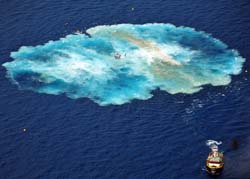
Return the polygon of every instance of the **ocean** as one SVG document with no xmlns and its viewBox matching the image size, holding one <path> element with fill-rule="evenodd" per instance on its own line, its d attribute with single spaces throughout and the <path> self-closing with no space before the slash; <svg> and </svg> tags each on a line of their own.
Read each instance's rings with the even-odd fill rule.
<svg viewBox="0 0 250 179">
<path fill-rule="evenodd" d="M 221 141 L 220 149 L 225 152 L 225 171 L 217 178 L 226 179 L 250 179 L 250 94 L 250 60 L 250 0 L 234 1 L 230 0 L 208 1 L 197 0 L 193 1 L 178 0 L 172 1 L 154 0 L 156 1 L 128 0 L 123 1 L 113 0 L 82 1 L 78 0 L 11 1 L 0 0 L 0 91 L 0 179 L 39 179 L 123 178 L 206 179 L 211 178 L 204 170 L 206 159 L 210 149 L 206 145 L 206 141 L 210 139 Z M 102 81 L 98 81 L 99 89 L 91 86 L 79 92 L 87 84 L 75 85 L 83 79 L 84 74 L 72 76 L 77 81 L 60 84 L 56 81 L 52 86 L 43 86 L 53 79 L 47 77 L 54 74 L 58 67 L 55 63 L 49 64 L 50 71 L 41 77 L 40 73 L 45 71 L 44 66 L 49 61 L 47 57 L 52 57 L 50 49 L 44 53 L 40 53 L 49 41 L 56 49 L 64 39 L 71 39 L 70 33 L 83 32 L 72 37 L 88 42 L 89 34 L 84 35 L 88 29 L 106 24 L 104 31 L 109 30 L 109 25 L 119 29 L 119 24 L 128 24 L 122 30 L 126 29 L 128 25 L 135 29 L 134 34 L 139 33 L 140 25 L 151 33 L 163 28 L 172 30 L 174 24 L 174 38 L 190 27 L 188 35 L 196 33 L 198 40 L 208 35 L 209 42 L 218 39 L 224 43 L 211 50 L 210 45 L 193 42 L 198 50 L 209 49 L 214 56 L 206 56 L 206 63 L 193 63 L 198 67 L 206 65 L 203 71 L 191 75 L 192 79 L 199 80 L 204 89 L 194 90 L 195 85 L 183 90 L 183 80 L 177 85 L 183 71 L 173 74 L 175 83 L 160 83 L 158 78 L 148 85 L 145 80 L 148 75 L 142 75 L 131 78 L 127 76 L 119 76 L 118 82 L 126 80 L 118 85 L 122 89 L 119 94 L 114 86 L 107 92 L 102 90 L 107 88 Z M 106 47 L 111 40 L 98 34 L 96 38 L 103 37 L 107 40 L 101 42 L 100 47 Z M 229 61 L 235 56 L 244 58 L 246 62 Z M 31 51 L 31 55 L 22 55 L 22 46 Z M 27 63 L 30 60 L 35 62 L 36 72 Z M 176 53 L 185 52 L 189 54 L 190 50 L 177 48 Z M 66 73 L 55 76 L 57 80 L 70 75 Z M 222 61 L 211 58 L 226 54 Z M 127 36 L 137 45 L 141 40 Z M 238 54 L 230 53 L 225 49 L 236 49 Z M 160 33 L 155 33 L 154 42 L 158 42 Z M 155 28 L 149 24 L 164 24 Z M 59 48 L 72 49 L 71 45 Z M 210 76 L 215 68 L 217 75 Z M 238 147 L 232 145 L 233 141 L 237 141 Z M 177 58 L 183 64 L 182 55 Z M 170 46 L 177 41 L 169 40 Z M 22 64 L 17 63 L 20 55 Z M 125 66 L 134 69 L 135 65 Z M 130 47 L 125 45 L 120 50 Z M 94 63 L 95 68 L 101 67 Z M 122 74 L 127 74 L 127 68 Z M 171 27 L 164 25 L 171 23 Z M 70 44 L 76 42 L 69 40 Z M 131 47 L 130 52 L 136 48 Z M 211 67 L 211 71 L 205 71 Z M 43 61 L 38 61 L 43 57 Z M 151 75 L 156 73 L 146 73 Z"/>
</svg>

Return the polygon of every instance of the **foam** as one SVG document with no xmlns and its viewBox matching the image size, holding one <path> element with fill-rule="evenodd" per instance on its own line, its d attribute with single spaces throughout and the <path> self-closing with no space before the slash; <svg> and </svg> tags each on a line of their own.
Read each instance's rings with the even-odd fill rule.
<svg viewBox="0 0 250 179">
<path fill-rule="evenodd" d="M 107 105 L 111 104 L 120 105 L 129 102 L 134 99 L 146 100 L 152 97 L 151 92 L 156 89 L 160 89 L 172 94 L 181 93 L 191 94 L 201 90 L 203 85 L 211 85 L 216 86 L 229 84 L 231 80 L 231 75 L 236 75 L 240 73 L 244 60 L 236 50 L 228 49 L 227 45 L 203 32 L 198 32 L 191 28 L 183 27 L 176 27 L 170 24 L 146 24 L 142 25 L 120 24 L 121 25 L 103 26 L 99 26 L 91 28 L 86 31 L 90 37 L 83 34 L 72 34 L 60 39 L 56 41 L 50 41 L 46 44 L 33 47 L 29 46 L 23 46 L 16 52 L 10 53 L 14 61 L 2 64 L 7 70 L 7 76 L 22 89 L 32 90 L 37 92 L 57 95 L 62 94 L 74 99 L 87 97 L 101 105 Z M 117 52 L 122 56 L 119 60 L 114 57 Z"/>
</svg>

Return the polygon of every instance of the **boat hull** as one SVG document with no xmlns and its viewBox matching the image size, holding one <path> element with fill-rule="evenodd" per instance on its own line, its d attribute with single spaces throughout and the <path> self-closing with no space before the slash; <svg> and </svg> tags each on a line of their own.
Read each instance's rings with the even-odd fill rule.
<svg viewBox="0 0 250 179">
<path fill-rule="evenodd" d="M 224 166 L 220 168 L 211 168 L 207 166 L 206 167 L 207 172 L 211 175 L 220 175 L 222 172 L 224 168 Z"/>
</svg>

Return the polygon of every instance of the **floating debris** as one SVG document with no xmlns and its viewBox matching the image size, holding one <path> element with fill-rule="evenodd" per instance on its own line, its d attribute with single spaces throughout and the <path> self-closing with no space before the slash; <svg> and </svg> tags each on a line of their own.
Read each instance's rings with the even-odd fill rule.
<svg viewBox="0 0 250 179">
<path fill-rule="evenodd" d="M 77 34 L 83 34 L 83 31 L 78 30 L 74 33 Z"/>
</svg>

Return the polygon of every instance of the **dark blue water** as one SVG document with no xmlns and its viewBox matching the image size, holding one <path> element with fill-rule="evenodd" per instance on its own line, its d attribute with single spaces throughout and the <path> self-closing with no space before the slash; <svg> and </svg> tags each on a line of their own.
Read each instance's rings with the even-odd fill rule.
<svg viewBox="0 0 250 179">
<path fill-rule="evenodd" d="M 131 178 L 204 179 L 209 178 L 202 169 L 209 150 L 204 144 L 207 139 L 223 140 L 221 149 L 225 151 L 226 160 L 225 171 L 219 178 L 228 179 L 250 179 L 250 113 L 249 109 L 250 101 L 250 65 L 248 61 L 250 57 L 250 4 L 249 0 L 235 1 L 230 0 L 210 1 L 163 1 L 159 0 L 147 2 L 141 0 L 131 1 L 82 1 L 78 0 L 50 1 L 16 1 L 0 0 L 0 58 L 1 64 L 13 60 L 9 57 L 11 51 L 16 51 L 23 45 L 32 46 L 45 43 L 50 40 L 56 40 L 78 30 L 84 30 L 97 25 L 128 23 L 141 24 L 159 22 L 191 27 L 204 31 L 223 41 L 231 48 L 237 49 L 243 58 L 247 59 L 241 75 L 235 76 L 229 86 L 216 87 L 208 86 L 198 93 L 190 95 L 171 95 L 164 92 L 154 91 L 154 98 L 144 101 L 135 100 L 130 103 L 119 106 L 111 106 L 102 107 L 87 99 L 72 100 L 62 95 L 56 96 L 36 93 L 29 91 L 21 91 L 6 78 L 6 69 L 0 66 L 0 157 L 0 178 L 6 179 L 13 178 L 59 178 Z M 240 142 L 237 150 L 232 149 L 230 141 L 235 138 Z"/>
</svg>

